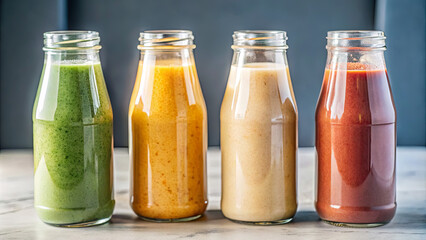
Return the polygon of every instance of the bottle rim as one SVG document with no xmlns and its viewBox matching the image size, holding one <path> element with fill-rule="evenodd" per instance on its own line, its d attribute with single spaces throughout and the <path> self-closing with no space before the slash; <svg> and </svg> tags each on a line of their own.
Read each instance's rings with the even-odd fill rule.
<svg viewBox="0 0 426 240">
<path fill-rule="evenodd" d="M 149 49 L 164 49 L 185 48 L 195 48 L 195 45 L 193 43 L 194 37 L 192 31 L 188 30 L 148 30 L 146 31 L 140 32 L 138 49 L 140 50 Z"/>
<path fill-rule="evenodd" d="M 338 31 L 331 31 L 327 32 L 327 44 L 326 48 L 333 50 L 345 50 L 349 51 L 366 50 L 385 50 L 386 46 L 385 41 L 386 37 L 383 31 L 373 30 L 340 30 Z"/>
<path fill-rule="evenodd" d="M 48 51 L 53 51 L 82 50 L 88 50 L 90 49 L 97 50 L 101 49 L 99 33 L 95 31 L 68 30 L 70 31 L 51 31 L 43 33 L 44 39 L 44 45 L 43 50 Z"/>
<path fill-rule="evenodd" d="M 269 48 L 284 49 L 288 49 L 288 45 L 286 44 L 286 40 L 288 39 L 286 31 L 276 30 L 240 30 L 234 31 L 233 38 L 233 43 L 232 48 Z"/>
</svg>

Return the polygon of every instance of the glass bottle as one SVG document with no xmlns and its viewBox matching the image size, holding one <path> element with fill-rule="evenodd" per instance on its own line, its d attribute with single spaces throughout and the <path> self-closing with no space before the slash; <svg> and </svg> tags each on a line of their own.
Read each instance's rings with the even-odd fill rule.
<svg viewBox="0 0 426 240">
<path fill-rule="evenodd" d="M 233 36 L 234 40 L 234 54 L 227 86 L 221 108 L 220 119 L 221 129 L 222 175 L 222 198 L 221 205 L 223 214 L 229 219 L 242 223 L 267 225 L 272 224 L 283 224 L 291 221 L 297 210 L 296 187 L 297 120 L 298 115 L 287 62 L 286 51 L 288 47 L 286 43 L 287 37 L 285 31 L 236 31 Z"/>
<path fill-rule="evenodd" d="M 191 31 L 177 30 L 165 30 L 163 31 L 147 31 L 140 33 L 140 44 L 138 48 L 141 52 L 137 75 L 129 109 L 129 141 L 131 165 L 131 177 L 130 204 L 134 212 L 141 218 L 149 221 L 164 222 L 177 222 L 194 220 L 200 217 L 206 209 L 207 201 L 206 168 L 207 138 L 207 112 L 196 69 L 193 53 L 193 35 Z"/>
<path fill-rule="evenodd" d="M 44 222 L 52 225 L 68 227 L 81 227 L 101 224 L 107 222 L 111 217 L 115 204 L 113 190 L 113 114 L 99 59 L 100 42 L 99 33 L 90 31 L 55 31 L 44 33 L 44 46 L 45 56 L 44 65 L 33 109 L 34 163 L 34 191 L 35 207 L 38 215 Z"/>
<path fill-rule="evenodd" d="M 364 227 L 372 227 L 386 224 L 393 218 L 396 209 L 395 188 L 396 116 L 394 104 L 384 59 L 385 43 L 384 33 L 380 31 L 328 31 L 327 44 L 328 54 L 323 83 L 316 110 L 316 141 L 317 165 L 316 198 L 315 205 L 320 218 L 329 223 L 339 226 Z"/>
</svg>

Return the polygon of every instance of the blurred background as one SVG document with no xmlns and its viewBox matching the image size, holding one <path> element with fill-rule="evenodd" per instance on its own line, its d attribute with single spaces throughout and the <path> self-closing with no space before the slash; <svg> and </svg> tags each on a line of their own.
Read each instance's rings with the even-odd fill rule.
<svg viewBox="0 0 426 240">
<path fill-rule="evenodd" d="M 398 115 L 397 126 L 398 145 L 426 145 L 426 114 L 425 35 L 425 0 L 324 0 L 320 1 L 312 0 L 295 1 L 291 0 L 217 0 L 213 1 L 169 0 L 148 1 L 132 0 L 121 1 L 105 0 L 1 0 L 0 9 L 0 148 L 32 148 L 32 107 L 43 64 L 43 32 L 54 30 L 92 30 L 100 32 L 102 49 L 100 53 L 104 73 L 114 112 L 115 146 L 126 147 L 128 143 L 127 132 L 127 119 L 128 105 L 136 74 L 139 52 L 136 48 L 139 31 L 158 29 L 188 29 L 194 32 L 196 45 L 195 56 L 198 72 L 208 109 L 209 123 L 209 146 L 219 146 L 219 112 L 232 57 L 232 34 L 234 30 L 249 29 L 284 30 L 288 32 L 288 55 L 292 80 L 299 112 L 299 146 L 314 146 L 314 112 L 321 85 L 326 58 L 326 33 L 330 30 L 384 30 L 388 49 L 385 54 Z"/>
</svg>

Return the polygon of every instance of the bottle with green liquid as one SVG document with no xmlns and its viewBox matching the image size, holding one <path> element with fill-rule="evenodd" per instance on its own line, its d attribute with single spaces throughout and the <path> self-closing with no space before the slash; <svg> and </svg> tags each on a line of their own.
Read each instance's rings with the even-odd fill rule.
<svg viewBox="0 0 426 240">
<path fill-rule="evenodd" d="M 91 31 L 56 31 L 44 33 L 44 41 L 45 61 L 33 109 L 34 165 L 34 197 L 36 211 L 41 220 L 52 225 L 66 227 L 82 227 L 96 225 L 107 222 L 111 218 L 115 203 L 113 187 L 113 114 L 99 59 L 100 42 L 99 33 Z"/>
</svg>

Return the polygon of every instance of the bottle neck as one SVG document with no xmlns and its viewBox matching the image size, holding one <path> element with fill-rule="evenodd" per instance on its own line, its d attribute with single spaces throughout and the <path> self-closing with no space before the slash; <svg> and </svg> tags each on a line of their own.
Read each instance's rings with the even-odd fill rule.
<svg viewBox="0 0 426 240">
<path fill-rule="evenodd" d="M 240 48 L 234 48 L 234 53 L 232 63 L 233 65 L 242 66 L 246 64 L 262 63 L 266 63 L 288 65 L 287 60 L 286 53 L 286 49 L 270 48 L 246 48 L 242 47 Z"/>
<path fill-rule="evenodd" d="M 45 62 L 53 62 L 59 64 L 75 64 L 94 63 L 98 63 L 100 62 L 99 51 L 100 50 L 90 49 L 89 50 L 67 51 L 45 51 Z"/>
<path fill-rule="evenodd" d="M 331 31 L 327 33 L 327 42 L 328 58 L 326 68 L 332 69 L 349 70 L 385 70 L 384 52 L 386 49 L 384 32 L 380 31 L 366 31 L 355 30 L 351 31 Z"/>
<path fill-rule="evenodd" d="M 189 47 L 179 47 L 181 48 L 159 49 L 147 49 L 141 50 L 140 59 L 144 64 L 161 65 L 195 65 L 194 61 L 193 48 Z"/>
<path fill-rule="evenodd" d="M 355 51 L 348 51 L 340 49 L 329 49 L 328 54 L 326 68 L 332 70 L 385 70 L 386 68 L 384 54 L 384 50 L 379 50 L 375 49 L 371 50 Z"/>
</svg>

